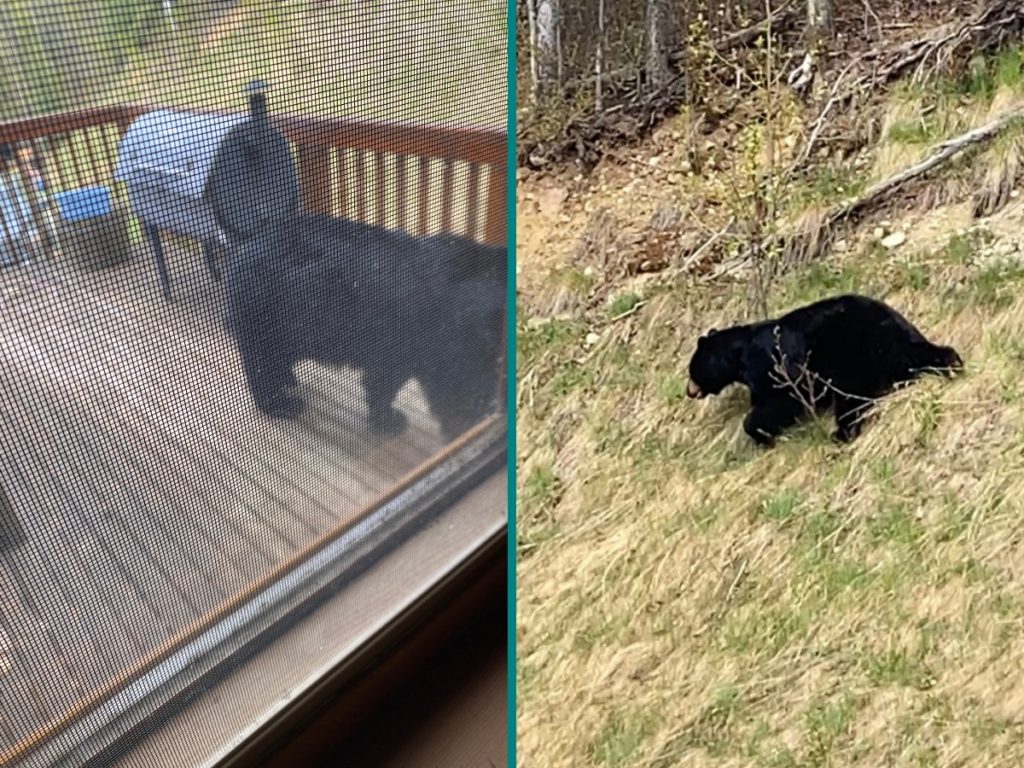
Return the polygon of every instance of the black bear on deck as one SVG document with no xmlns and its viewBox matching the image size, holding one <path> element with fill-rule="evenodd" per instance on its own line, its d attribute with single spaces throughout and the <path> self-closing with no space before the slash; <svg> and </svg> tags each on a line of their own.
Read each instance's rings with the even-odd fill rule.
<svg viewBox="0 0 1024 768">
<path fill-rule="evenodd" d="M 933 344 L 895 310 L 880 301 L 857 295 L 845 295 L 816 302 L 775 319 L 708 333 L 700 338 L 689 364 L 688 396 L 695 398 L 718 394 L 729 384 L 742 383 L 750 389 L 751 409 L 744 421 L 744 431 L 760 445 L 772 445 L 775 437 L 806 413 L 809 405 L 819 412 L 832 408 L 837 424 L 836 439 L 844 443 L 857 436 L 874 400 L 892 391 L 894 387 L 930 371 L 950 374 L 963 368 L 961 357 L 952 347 Z"/>
<path fill-rule="evenodd" d="M 421 238 L 371 225 L 323 216 L 296 216 L 248 241 L 233 257 L 227 271 L 227 322 L 241 355 L 248 388 L 259 410 L 282 419 L 297 416 L 304 406 L 295 388 L 294 364 L 305 359 L 360 369 L 372 428 L 377 434 L 394 435 L 404 430 L 408 419 L 391 405 L 399 390 L 411 379 L 418 380 L 445 438 L 451 440 L 486 416 L 496 395 L 505 316 L 506 249 L 447 234 Z"/>
</svg>

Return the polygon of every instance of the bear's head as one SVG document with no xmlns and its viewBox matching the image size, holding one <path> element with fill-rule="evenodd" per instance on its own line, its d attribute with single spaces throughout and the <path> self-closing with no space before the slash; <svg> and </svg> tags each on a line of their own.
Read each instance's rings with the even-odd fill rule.
<svg viewBox="0 0 1024 768">
<path fill-rule="evenodd" d="M 950 376 L 961 372 L 964 368 L 964 363 L 960 355 L 953 347 L 947 346 L 938 346 L 939 357 L 938 368 L 944 369 L 946 374 Z"/>
<path fill-rule="evenodd" d="M 698 399 L 711 395 L 717 395 L 727 386 L 739 380 L 740 357 L 741 351 L 737 345 L 736 341 L 728 331 L 721 332 L 713 328 L 698 339 L 697 347 L 689 363 L 687 393 L 689 397 Z"/>
</svg>

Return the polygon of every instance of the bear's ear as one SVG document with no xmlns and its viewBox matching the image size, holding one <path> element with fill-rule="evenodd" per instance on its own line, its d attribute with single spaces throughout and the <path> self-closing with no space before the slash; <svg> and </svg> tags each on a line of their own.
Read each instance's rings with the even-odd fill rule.
<svg viewBox="0 0 1024 768">
<path fill-rule="evenodd" d="M 701 340 L 709 338 L 718 333 L 717 329 L 711 328 L 701 336 Z"/>
</svg>

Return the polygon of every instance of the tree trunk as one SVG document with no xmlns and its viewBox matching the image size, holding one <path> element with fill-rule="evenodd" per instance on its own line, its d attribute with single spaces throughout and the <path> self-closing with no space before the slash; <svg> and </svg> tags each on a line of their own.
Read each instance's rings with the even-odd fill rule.
<svg viewBox="0 0 1024 768">
<path fill-rule="evenodd" d="M 831 39 L 834 33 L 834 17 L 833 0 L 807 0 L 807 21 L 809 38 L 812 43 L 816 43 Z"/>
<path fill-rule="evenodd" d="M 172 33 L 177 34 L 177 29 L 176 23 L 173 12 L 171 0 L 163 0 L 163 9 L 172 31 Z"/>
<path fill-rule="evenodd" d="M 666 0 L 647 0 L 646 18 L 647 24 L 647 75 L 649 87 L 655 89 L 663 86 L 670 80 L 669 53 L 671 49 L 668 30 L 669 26 L 669 12 Z"/>
<path fill-rule="evenodd" d="M 525 0 L 527 10 L 529 39 L 529 54 L 531 89 L 531 97 L 535 106 L 539 100 L 540 96 L 540 80 L 538 60 L 538 36 L 535 6 L 535 0 Z"/>
<path fill-rule="evenodd" d="M 543 94 L 557 78 L 558 59 L 559 55 L 558 46 L 558 0 L 537 0 L 536 20 L 539 91 Z"/>
<path fill-rule="evenodd" d="M 603 111 L 603 97 L 602 88 L 604 49 L 605 15 L 605 0 L 598 0 L 598 31 L 595 55 L 595 74 L 596 84 L 595 101 L 596 111 L 599 113 Z"/>
</svg>

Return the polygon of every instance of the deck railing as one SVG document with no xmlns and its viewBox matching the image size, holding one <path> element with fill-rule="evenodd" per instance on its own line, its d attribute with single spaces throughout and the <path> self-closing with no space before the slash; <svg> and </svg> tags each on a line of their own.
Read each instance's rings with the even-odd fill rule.
<svg viewBox="0 0 1024 768">
<path fill-rule="evenodd" d="M 275 124 L 294 145 L 305 210 L 421 233 L 454 232 L 493 244 L 504 244 L 506 237 L 506 138 L 503 132 L 483 129 L 424 126 L 404 123 L 315 118 L 292 115 L 275 115 Z M 121 104 L 0 123 L 0 143 L 25 142 L 32 144 L 55 188 L 68 189 L 94 184 L 112 185 L 118 141 L 136 117 L 159 107 L 153 105 Z"/>
</svg>

